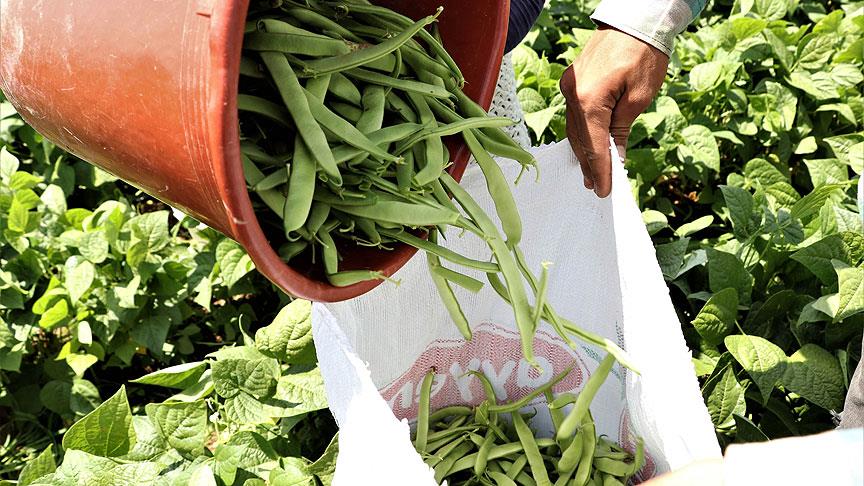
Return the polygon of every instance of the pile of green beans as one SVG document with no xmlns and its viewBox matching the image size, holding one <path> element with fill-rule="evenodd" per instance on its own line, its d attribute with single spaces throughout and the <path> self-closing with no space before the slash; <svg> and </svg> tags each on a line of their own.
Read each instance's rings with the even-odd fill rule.
<svg viewBox="0 0 864 486">
<path fill-rule="evenodd" d="M 517 401 L 499 405 L 492 385 L 482 373 L 473 372 L 483 384 L 487 399 L 478 407 L 450 406 L 433 412 L 429 409 L 434 371 L 428 373 L 421 385 L 420 405 L 414 442 L 415 448 L 434 471 L 437 483 L 447 479 L 449 485 L 542 486 L 604 486 L 623 485 L 644 465 L 644 450 L 642 441 L 638 439 L 635 454 L 631 454 L 603 436 L 597 436 L 589 405 L 609 373 L 615 361 L 613 355 L 607 355 L 578 395 L 565 393 L 553 398 L 552 387 L 572 372 L 572 367 L 565 370 L 543 386 Z M 556 433 L 554 438 L 535 438 L 520 410 L 540 395 L 545 395 Z M 564 408 L 573 405 L 565 415 Z"/>
<path fill-rule="evenodd" d="M 464 77 L 435 34 L 436 14 L 416 21 L 362 0 L 266 0 L 251 4 L 244 40 L 238 106 L 240 113 L 241 151 L 245 175 L 260 220 L 272 241 L 282 241 L 277 250 L 286 262 L 298 257 L 314 262 L 333 286 L 346 286 L 365 280 L 385 278 L 377 271 L 340 268 L 340 246 L 353 244 L 388 249 L 401 242 L 425 251 L 431 276 L 451 317 L 466 339 L 471 339 L 471 330 L 454 292 L 453 284 L 477 293 L 485 282 L 443 265 L 443 260 L 485 276 L 496 292 L 512 306 L 526 361 L 536 366 L 532 347 L 533 337 L 541 319 L 550 323 L 572 348 L 572 334 L 615 355 L 623 364 L 630 366 L 623 351 L 611 341 L 584 330 L 557 314 L 545 299 L 548 273 L 544 266 L 538 279 L 528 267 L 518 245 L 522 237 L 522 224 L 510 186 L 493 155 L 520 161 L 524 171 L 535 166 L 534 158 L 500 129 L 513 123 L 510 119 L 491 117 L 463 93 Z M 442 137 L 461 135 L 481 168 L 502 229 L 447 172 L 451 159 Z M 438 236 L 449 226 L 477 236 L 488 244 L 491 260 L 480 261 L 457 254 L 438 243 Z"/>
</svg>

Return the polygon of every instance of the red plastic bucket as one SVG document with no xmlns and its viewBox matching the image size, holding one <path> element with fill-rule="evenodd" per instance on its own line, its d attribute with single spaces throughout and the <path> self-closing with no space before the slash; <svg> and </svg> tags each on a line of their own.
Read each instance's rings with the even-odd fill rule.
<svg viewBox="0 0 864 486">
<path fill-rule="evenodd" d="M 268 242 L 252 209 L 240 163 L 236 101 L 243 30 L 249 0 L 77 0 L 43 0 L 36 5 L 30 0 L 0 0 L 0 88 L 26 121 L 59 146 L 129 182 L 157 198 L 188 213 L 242 244 L 262 274 L 288 293 L 301 298 L 329 302 L 351 299 L 372 289 L 381 281 L 369 281 L 339 289 L 314 276 L 303 262 L 284 264 Z M 441 4 L 445 9 L 439 21 L 442 38 L 466 77 L 465 93 L 487 108 L 494 92 L 506 36 L 510 0 L 383 0 L 379 2 L 415 18 L 432 13 Z M 347 253 L 341 269 L 372 268 L 391 276 L 416 252 L 413 248 L 403 245 L 392 251 L 361 249 Z M 453 174 L 459 179 L 467 163 L 468 151 L 460 145 L 453 153 Z"/>
</svg>

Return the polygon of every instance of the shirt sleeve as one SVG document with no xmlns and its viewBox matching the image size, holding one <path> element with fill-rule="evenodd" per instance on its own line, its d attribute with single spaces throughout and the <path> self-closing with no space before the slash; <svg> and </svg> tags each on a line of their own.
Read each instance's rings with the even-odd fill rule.
<svg viewBox="0 0 864 486">
<path fill-rule="evenodd" d="M 591 19 L 608 25 L 648 43 L 659 49 L 667 55 L 671 55 L 675 36 L 683 31 L 700 13 L 704 7 L 707 0 L 603 0 L 592 15 Z"/>
<path fill-rule="evenodd" d="M 505 48 L 505 52 L 509 52 L 519 44 L 526 36 L 537 19 L 544 6 L 544 0 L 511 0 L 510 4 L 509 21 Z"/>
</svg>

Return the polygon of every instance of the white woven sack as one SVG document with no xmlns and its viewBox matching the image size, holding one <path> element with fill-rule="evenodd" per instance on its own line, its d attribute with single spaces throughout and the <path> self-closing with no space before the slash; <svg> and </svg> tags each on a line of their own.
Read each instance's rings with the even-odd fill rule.
<svg viewBox="0 0 864 486">
<path fill-rule="evenodd" d="M 622 345 L 641 372 L 641 377 L 616 365 L 591 406 L 598 431 L 628 446 L 637 434 L 645 439 L 648 462 L 641 475 L 644 479 L 697 459 L 721 456 L 692 368 L 691 360 L 654 253 L 621 162 L 613 161 L 613 194 L 602 201 L 583 186 L 581 172 L 566 141 L 534 150 L 542 177 L 536 184 L 531 173 L 513 190 L 525 226 L 521 246 L 531 267 L 539 272 L 540 261 L 553 261 L 547 297 L 559 314 Z M 524 361 L 511 309 L 488 285 L 476 295 L 455 288 L 475 335 L 466 343 L 448 316 L 429 277 L 424 255 L 420 253 L 395 275 L 401 285 L 385 283 L 359 298 L 331 305 L 316 304 L 313 311 L 313 331 L 329 405 L 340 427 L 340 448 L 334 485 L 434 485 L 431 472 L 411 446 L 408 422 L 416 417 L 421 379 L 431 367 L 437 371 L 432 390 L 432 409 L 458 403 L 475 405 L 485 398 L 477 378 L 464 372 L 470 369 L 482 370 L 494 383 L 498 396 L 509 401 L 523 396 L 575 361 L 576 369 L 554 392 L 579 391 L 604 354 L 577 340 L 577 350 L 571 349 L 543 322 L 534 341 L 535 356 L 546 371 L 540 375 Z M 461 183 L 490 215 L 495 212 L 478 165 L 471 165 Z M 454 232 L 448 233 L 445 245 L 472 258 L 488 259 L 486 245 L 475 237 Z M 543 435 L 551 432 L 548 414 L 537 414 L 531 425 Z M 500 160 L 509 181 L 520 172 L 516 161 Z M 545 410 L 542 399 L 529 406 Z"/>
</svg>

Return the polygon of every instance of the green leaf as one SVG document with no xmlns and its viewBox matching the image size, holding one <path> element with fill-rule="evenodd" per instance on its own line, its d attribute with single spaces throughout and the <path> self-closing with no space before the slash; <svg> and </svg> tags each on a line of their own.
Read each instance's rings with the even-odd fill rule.
<svg viewBox="0 0 864 486">
<path fill-rule="evenodd" d="M 98 357 L 91 354 L 82 354 L 72 353 L 65 356 L 65 359 L 67 363 L 77 376 L 81 377 L 86 370 L 99 361 Z"/>
<path fill-rule="evenodd" d="M 735 289 L 742 304 L 749 304 L 751 300 L 751 293 L 755 279 L 746 269 L 743 263 L 736 255 L 712 249 L 707 250 L 708 259 L 709 287 L 714 293 L 730 287 Z"/>
<path fill-rule="evenodd" d="M 322 455 L 314 463 L 309 466 L 309 471 L 319 478 L 324 486 L 331 486 L 333 476 L 335 473 L 336 462 L 338 454 L 338 432 L 332 439 Z"/>
<path fill-rule="evenodd" d="M 808 169 L 811 181 L 816 188 L 827 184 L 834 184 L 846 182 L 848 179 L 848 169 L 841 161 L 835 158 L 828 159 L 805 159 L 804 162 Z"/>
<path fill-rule="evenodd" d="M 649 209 L 642 212 L 642 219 L 650 236 L 665 228 L 668 227 L 668 222 L 666 216 L 658 211 Z"/>
<path fill-rule="evenodd" d="M 744 240 L 757 231 L 761 222 L 761 218 L 755 210 L 755 202 L 751 193 L 744 189 L 732 186 L 724 185 L 720 185 L 724 200 L 729 211 L 729 215 L 736 237 L 740 240 Z"/>
<path fill-rule="evenodd" d="M 806 344 L 787 359 L 787 367 L 782 380 L 784 387 L 819 406 L 828 410 L 841 410 L 845 394 L 845 383 L 839 363 L 831 353 L 814 344 Z"/>
<path fill-rule="evenodd" d="M 74 303 L 78 302 L 83 295 L 89 290 L 95 278 L 96 270 L 94 266 L 90 261 L 84 260 L 76 256 L 72 256 L 66 261 L 64 286 L 67 290 L 71 299 Z"/>
<path fill-rule="evenodd" d="M 26 234 L 30 216 L 28 209 L 16 199 L 12 201 L 9 211 L 7 222 L 7 228 L 11 231 L 21 234 Z"/>
<path fill-rule="evenodd" d="M 277 360 L 270 358 L 253 360 L 241 359 L 226 359 L 217 361 L 211 364 L 216 393 L 225 398 L 231 398 L 243 391 L 257 398 L 262 398 L 272 395 L 275 384 L 280 375 L 280 370 Z"/>
<path fill-rule="evenodd" d="M 60 415 L 66 415 L 71 412 L 70 405 L 70 397 L 72 385 L 69 381 L 51 380 L 43 386 L 40 392 L 40 401 L 46 408 Z"/>
<path fill-rule="evenodd" d="M 68 303 L 65 298 L 60 298 L 49 308 L 42 314 L 39 320 L 39 326 L 45 329 L 50 330 L 56 327 L 65 321 L 70 316 Z"/>
<path fill-rule="evenodd" d="M 528 112 L 524 113 L 524 120 L 526 125 L 535 133 L 535 137 L 540 138 L 545 130 L 547 129 L 555 116 L 562 108 L 558 106 L 551 106 L 536 112 Z"/>
<path fill-rule="evenodd" d="M 82 234 L 78 249 L 82 256 L 94 264 L 102 263 L 108 257 L 109 251 L 109 245 L 105 231 L 93 231 Z"/>
<path fill-rule="evenodd" d="M 779 20 L 786 16 L 788 6 L 786 0 L 754 0 L 753 4 L 755 12 L 759 14 L 763 18 L 767 20 Z"/>
<path fill-rule="evenodd" d="M 717 172 L 720 170 L 720 160 L 719 149 L 715 138 L 711 130 L 704 126 L 700 125 L 689 125 L 682 130 L 680 134 L 683 139 L 684 143 L 678 146 L 679 159 L 686 164 L 698 163 Z"/>
<path fill-rule="evenodd" d="M 839 97 L 840 95 L 833 81 L 828 73 L 822 72 L 817 72 L 812 74 L 805 71 L 793 71 L 788 80 L 789 84 L 803 91 L 816 100 L 826 100 Z"/>
<path fill-rule="evenodd" d="M 255 335 L 255 345 L 257 349 L 267 356 L 273 357 L 285 363 L 291 363 L 304 352 L 308 353 L 308 349 L 312 346 L 311 309 L 311 302 L 305 300 L 297 299 L 281 309 L 271 324 L 258 330 Z"/>
<path fill-rule="evenodd" d="M 217 486 L 216 477 L 215 479 L 214 473 L 210 466 L 206 464 L 200 464 L 193 470 L 188 483 L 189 486 Z M 243 486 L 247 486 L 245 482 Z"/>
<path fill-rule="evenodd" d="M 748 17 L 739 17 L 730 20 L 728 24 L 732 33 L 739 41 L 755 35 L 763 31 L 768 24 L 765 20 Z"/>
<path fill-rule="evenodd" d="M 168 225 L 169 211 L 163 210 L 143 214 L 130 219 L 127 224 L 131 231 L 133 237 L 139 241 L 143 242 L 145 247 L 149 253 L 155 253 L 167 246 L 170 240 Z"/>
<path fill-rule="evenodd" d="M 40 453 L 35 459 L 28 462 L 21 471 L 17 484 L 20 486 L 27 486 L 39 478 L 48 474 L 53 473 L 56 469 L 53 450 L 53 445 L 50 445 Z"/>
<path fill-rule="evenodd" d="M 706 402 L 711 419 L 717 429 L 730 429 L 734 424 L 734 414 L 743 415 L 746 410 L 745 393 L 743 388 L 738 382 L 731 366 L 728 366 L 707 397 Z"/>
<path fill-rule="evenodd" d="M 220 275 L 226 287 L 230 288 L 241 278 L 255 268 L 250 258 L 242 248 L 235 242 L 226 238 L 221 241 L 217 246 L 215 254 L 220 270 Z"/>
<path fill-rule="evenodd" d="M 723 341 L 724 337 L 728 335 L 734 328 L 737 315 L 738 297 L 735 288 L 726 288 L 714 294 L 705 304 L 692 323 L 701 337 L 709 344 L 715 346 Z"/>
<path fill-rule="evenodd" d="M 729 351 L 744 369 L 749 374 L 760 391 L 763 404 L 767 402 L 776 384 L 782 380 L 786 367 L 786 356 L 782 349 L 765 339 L 757 336 L 739 335 L 732 335 L 725 338 L 724 343 Z"/>
<path fill-rule="evenodd" d="M 130 336 L 136 342 L 157 355 L 161 355 L 163 347 L 166 341 L 171 322 L 168 316 L 163 314 L 159 314 L 154 316 L 149 317 L 138 323 L 131 329 Z"/>
<path fill-rule="evenodd" d="M 851 64 L 843 63 L 833 65 L 830 72 L 831 77 L 838 85 L 849 88 L 852 88 L 856 86 L 864 80 L 864 74 L 862 74 L 861 68 Z"/>
<path fill-rule="evenodd" d="M 823 69 L 828 62 L 833 52 L 833 48 L 834 40 L 832 36 L 825 34 L 809 34 L 803 38 L 798 47 L 797 58 L 796 62 L 797 66 L 810 70 L 818 70 Z"/>
<path fill-rule="evenodd" d="M 135 432 L 132 426 L 132 416 L 126 396 L 125 387 L 121 385 L 120 389 L 92 412 L 71 426 L 63 437 L 62 444 L 65 450 L 73 449 L 83 451 L 101 457 L 114 457 L 121 456 L 129 452 L 136 440 Z"/>
<path fill-rule="evenodd" d="M 14 173 L 18 170 L 19 162 L 15 156 L 8 152 L 7 148 L 5 146 L 0 149 L 0 180 L 7 184 Z"/>
<path fill-rule="evenodd" d="M 711 215 L 706 215 L 695 220 L 684 224 L 675 230 L 676 235 L 683 238 L 709 227 L 714 221 L 714 217 Z"/>
<path fill-rule="evenodd" d="M 159 435 L 172 447 L 183 453 L 196 455 L 203 452 L 208 435 L 207 420 L 207 407 L 204 400 L 192 402 L 179 402 L 151 403 L 146 405 L 145 410 Z"/>
<path fill-rule="evenodd" d="M 737 414 L 733 415 L 735 421 L 736 429 L 736 443 L 764 442 L 769 440 L 768 436 L 764 433 L 751 421 L 745 417 Z"/>
<path fill-rule="evenodd" d="M 293 408 L 285 411 L 285 417 L 327 408 L 327 403 L 322 376 L 318 367 L 308 371 L 289 373 L 279 378 L 275 398 L 295 404 Z"/>
<path fill-rule="evenodd" d="M 184 389 L 195 384 L 207 368 L 207 363 L 198 361 L 200 362 L 192 362 L 161 369 L 131 381 L 133 383 L 153 385 L 178 389 Z"/>
<path fill-rule="evenodd" d="M 834 315 L 834 322 L 837 322 L 860 312 L 864 312 L 864 267 L 849 267 L 844 263 L 835 260 L 831 263 L 835 263 L 834 267 L 838 278 L 838 298 L 837 311 Z"/>
<path fill-rule="evenodd" d="M 831 195 L 843 187 L 838 184 L 827 184 L 816 188 L 811 192 L 796 202 L 790 211 L 792 218 L 804 219 L 811 215 L 818 213 L 820 209 L 825 203 Z"/>
<path fill-rule="evenodd" d="M 665 244 L 656 245 L 655 249 L 659 265 L 664 276 L 668 281 L 676 278 L 679 272 L 682 267 L 689 243 L 689 238 L 684 238 Z"/>
<path fill-rule="evenodd" d="M 43 203 L 49 212 L 59 215 L 63 215 L 67 210 L 66 197 L 62 190 L 63 189 L 56 185 L 52 184 L 47 186 L 40 196 L 40 199 Z"/>
<path fill-rule="evenodd" d="M 309 470 L 309 464 L 302 458 L 289 457 L 282 461 L 281 468 L 277 468 L 270 471 L 268 479 L 268 484 L 275 486 L 314 486 L 315 482 L 315 478 Z"/>
<path fill-rule="evenodd" d="M 831 260 L 839 260 L 851 265 L 853 263 L 842 237 L 835 234 L 826 237 L 792 254 L 791 258 L 803 265 L 821 280 L 823 284 L 828 285 L 833 284 L 836 280 L 836 275 Z"/>
</svg>

